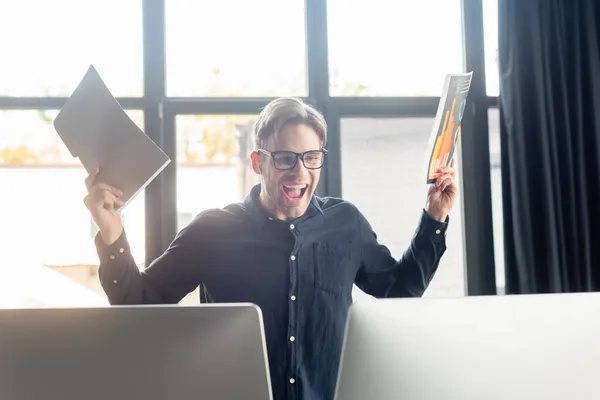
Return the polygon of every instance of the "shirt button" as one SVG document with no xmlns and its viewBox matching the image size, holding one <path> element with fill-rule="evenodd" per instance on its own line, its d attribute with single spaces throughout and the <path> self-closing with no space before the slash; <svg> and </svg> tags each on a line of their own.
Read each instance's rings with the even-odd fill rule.
<svg viewBox="0 0 600 400">
<path fill-rule="evenodd" d="M 295 337 L 293 336 L 291 336 L 290 339 L 291 342 L 294 342 L 295 341 Z"/>
<path fill-rule="evenodd" d="M 113 280 L 113 283 L 116 284 L 119 282 L 117 280 Z"/>
<path fill-rule="evenodd" d="M 119 251 L 120 253 L 124 253 L 125 249 L 124 251 L 124 248 L 120 248 Z"/>
<path fill-rule="evenodd" d="M 289 258 L 293 261 L 295 261 L 296 257 L 293 255 Z"/>
<path fill-rule="evenodd" d="M 114 260 L 115 258 L 115 256 L 111 254 L 110 257 L 111 260 Z"/>
<path fill-rule="evenodd" d="M 292 230 L 295 228 L 294 224 L 291 224 L 290 226 L 290 230 L 291 228 Z"/>
<path fill-rule="evenodd" d="M 294 295 L 293 295 L 289 298 L 293 301 L 297 300 L 296 299 L 296 296 Z"/>
<path fill-rule="evenodd" d="M 441 229 L 440 231 L 439 229 L 434 232 L 439 235 L 441 233 Z"/>
<path fill-rule="evenodd" d="M 293 384 L 295 383 L 295 379 L 294 378 L 290 378 L 289 381 L 292 385 Z"/>
</svg>

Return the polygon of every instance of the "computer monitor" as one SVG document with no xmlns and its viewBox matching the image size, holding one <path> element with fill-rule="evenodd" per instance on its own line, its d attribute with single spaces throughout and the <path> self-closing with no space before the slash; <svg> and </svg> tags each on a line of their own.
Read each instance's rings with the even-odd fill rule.
<svg viewBox="0 0 600 400">
<path fill-rule="evenodd" d="M 253 304 L 208 304 L 195 307 L 171 306 L 130 306 L 66 309 L 0 309 L 0 399 L 23 400 L 98 400 L 115 399 L 142 400 L 189 399 L 272 399 L 263 325 L 260 309 Z"/>
<path fill-rule="evenodd" d="M 393 399 L 444 400 L 465 400 L 600 399 L 600 294 L 561 294 L 490 296 L 438 299 L 433 298 L 359 301 L 350 308 L 336 391 L 336 400 Z"/>
</svg>

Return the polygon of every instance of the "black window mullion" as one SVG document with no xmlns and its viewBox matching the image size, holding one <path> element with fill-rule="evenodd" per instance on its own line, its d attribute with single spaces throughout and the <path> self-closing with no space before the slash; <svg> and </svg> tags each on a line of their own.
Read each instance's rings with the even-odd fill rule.
<svg viewBox="0 0 600 400">
<path fill-rule="evenodd" d="M 22 110 L 55 109 L 57 110 L 62 108 L 68 99 L 67 97 L 0 97 L 0 110 Z M 127 97 L 125 98 L 118 98 L 116 99 L 124 109 L 143 109 L 145 104 L 144 98 L 133 98 Z"/>
<path fill-rule="evenodd" d="M 144 83 L 144 117 L 146 134 L 164 149 L 164 143 L 171 139 L 163 137 L 160 107 L 166 92 L 165 43 L 165 13 L 164 0 L 143 0 L 143 61 Z M 145 189 L 145 219 L 146 265 L 148 265 L 166 249 L 176 221 L 171 217 L 173 212 L 169 209 L 172 205 L 165 201 L 166 193 L 165 188 L 169 182 L 167 169 L 174 167 L 170 165 L 152 182 Z"/>
<path fill-rule="evenodd" d="M 466 274 L 467 295 L 491 295 L 496 294 L 491 188 L 489 145 L 488 106 L 490 102 L 486 93 L 484 45 L 482 0 L 462 0 L 463 42 L 465 65 L 467 71 L 474 71 L 465 113 L 461 126 L 461 148 L 462 154 L 461 173 L 463 220 L 465 240 Z"/>
<path fill-rule="evenodd" d="M 339 129 L 336 129 L 336 118 L 328 113 L 328 103 L 330 99 L 329 88 L 328 36 L 327 25 L 327 0 L 305 0 L 305 19 L 306 55 L 308 96 L 312 104 L 324 114 L 328 127 L 328 146 L 329 152 L 317 191 L 317 195 L 324 196 L 338 196 L 341 192 L 341 168 L 339 152 L 336 144 L 339 140 Z"/>
</svg>

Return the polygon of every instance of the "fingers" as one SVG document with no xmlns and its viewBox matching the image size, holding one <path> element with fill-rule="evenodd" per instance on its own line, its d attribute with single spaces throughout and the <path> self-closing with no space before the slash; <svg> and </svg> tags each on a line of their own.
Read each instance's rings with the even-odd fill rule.
<svg viewBox="0 0 600 400">
<path fill-rule="evenodd" d="M 456 173 L 456 171 L 453 166 L 444 166 L 437 169 L 434 175 L 434 177 L 438 177 L 438 179 L 441 175 L 448 174 L 455 175 Z M 454 161 L 451 163 L 454 164 Z"/>
<path fill-rule="evenodd" d="M 92 190 L 91 189 L 94 183 L 94 181 L 99 171 L 99 167 L 97 167 L 91 171 L 88 175 L 85 180 L 85 184 L 88 191 L 88 192 Z"/>
<path fill-rule="evenodd" d="M 104 189 L 95 188 L 85 197 L 84 202 L 88 208 L 105 208 L 110 209 L 114 204 L 116 200 L 116 196 L 109 191 Z"/>
<path fill-rule="evenodd" d="M 86 187 L 88 191 L 88 195 L 84 199 L 84 203 L 89 210 L 95 213 L 102 209 L 105 209 L 111 211 L 115 209 L 121 208 L 124 204 L 122 197 L 124 194 L 121 190 L 110 185 L 97 181 L 96 179 L 99 172 L 99 167 L 97 167 L 91 171 L 85 180 Z"/>
<path fill-rule="evenodd" d="M 100 182 L 98 182 L 93 185 L 92 190 L 92 191 L 97 190 L 104 190 L 108 191 L 117 197 L 121 197 L 123 196 L 123 192 L 117 188 L 114 187 Z"/>
<path fill-rule="evenodd" d="M 449 166 L 446 166 L 439 168 L 433 176 L 433 177 L 437 179 L 435 184 L 436 188 L 439 187 L 439 183 L 442 181 L 444 176 L 449 175 L 453 177 L 457 174 L 454 168 Z M 453 162 L 454 164 L 454 159 Z"/>
<path fill-rule="evenodd" d="M 92 189 L 84 199 L 84 203 L 90 210 L 95 209 L 103 208 L 107 210 L 111 210 L 119 208 L 124 205 L 124 201 L 121 197 L 124 193 L 117 189 L 105 184 L 97 183 L 92 188 Z"/>
<path fill-rule="evenodd" d="M 443 174 L 437 179 L 436 184 L 436 188 L 442 192 L 446 190 L 449 186 L 453 185 L 454 181 L 454 176 L 450 174 Z"/>
<path fill-rule="evenodd" d="M 115 196 L 114 195 L 113 202 L 113 207 L 116 209 L 121 207 L 124 206 L 125 202 L 121 197 Z"/>
<path fill-rule="evenodd" d="M 440 176 L 446 174 L 448 174 L 455 175 L 456 171 L 455 170 L 452 166 L 445 166 L 438 169 L 437 172 L 439 175 Z M 454 161 L 453 162 L 454 164 Z"/>
<path fill-rule="evenodd" d="M 96 178 L 99 172 L 99 167 L 97 167 L 93 170 L 92 170 L 85 180 L 86 187 L 89 193 L 93 191 L 97 188 L 107 190 L 114 194 L 115 196 L 119 197 L 123 196 L 123 192 L 117 188 L 100 182 L 96 182 Z"/>
</svg>

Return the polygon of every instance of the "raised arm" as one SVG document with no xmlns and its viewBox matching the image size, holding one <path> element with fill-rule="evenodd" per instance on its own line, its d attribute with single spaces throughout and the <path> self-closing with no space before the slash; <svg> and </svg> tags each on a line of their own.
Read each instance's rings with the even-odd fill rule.
<svg viewBox="0 0 600 400">
<path fill-rule="evenodd" d="M 121 197 L 123 193 L 118 189 L 97 181 L 98 168 L 89 174 L 85 181 L 88 193 L 84 201 L 100 231 L 96 237 L 95 242 L 100 261 L 99 274 L 101 283 L 111 304 L 146 304 L 177 303 L 187 294 L 200 284 L 199 269 L 194 267 L 198 258 L 195 253 L 202 250 L 191 240 L 196 234 L 190 232 L 198 227 L 189 227 L 180 232 L 167 251 L 143 271 L 138 268 L 131 254 L 126 234 L 122 226 L 120 215 L 114 215 L 112 211 L 123 205 Z"/>
<path fill-rule="evenodd" d="M 423 212 L 417 229 L 408 248 L 399 260 L 394 259 L 387 247 L 379 243 L 376 236 L 366 218 L 359 212 L 359 222 L 361 233 L 362 265 L 357 275 L 355 282 L 360 289 L 369 294 L 376 297 L 419 297 L 423 295 L 436 271 L 440 260 L 446 249 L 445 234 L 447 224 L 436 221 L 425 212 Z"/>
<path fill-rule="evenodd" d="M 103 240 L 101 234 L 97 235 L 95 239 L 96 246 L 100 260 L 99 275 L 101 284 L 111 305 L 140 304 L 173 304 L 177 303 L 200 284 L 199 270 L 193 267 L 197 262 L 197 249 L 187 241 L 188 232 L 184 229 L 166 251 L 145 269 L 141 271 L 136 264 L 133 257 L 124 231 L 114 243 L 107 245 Z"/>
<path fill-rule="evenodd" d="M 430 186 L 426 208 L 422 213 L 419 223 L 410 245 L 399 260 L 394 259 L 387 247 L 378 243 L 376 234 L 364 216 L 358 211 L 358 227 L 361 239 L 361 265 L 355 281 L 358 287 L 367 293 L 377 297 L 421 297 L 426 290 L 438 267 L 440 260 L 446 249 L 445 237 L 448 221 L 448 214 L 453 207 L 457 196 L 457 187 L 454 180 L 455 174 L 453 168 L 445 167 L 440 170 L 437 182 Z"/>
</svg>

